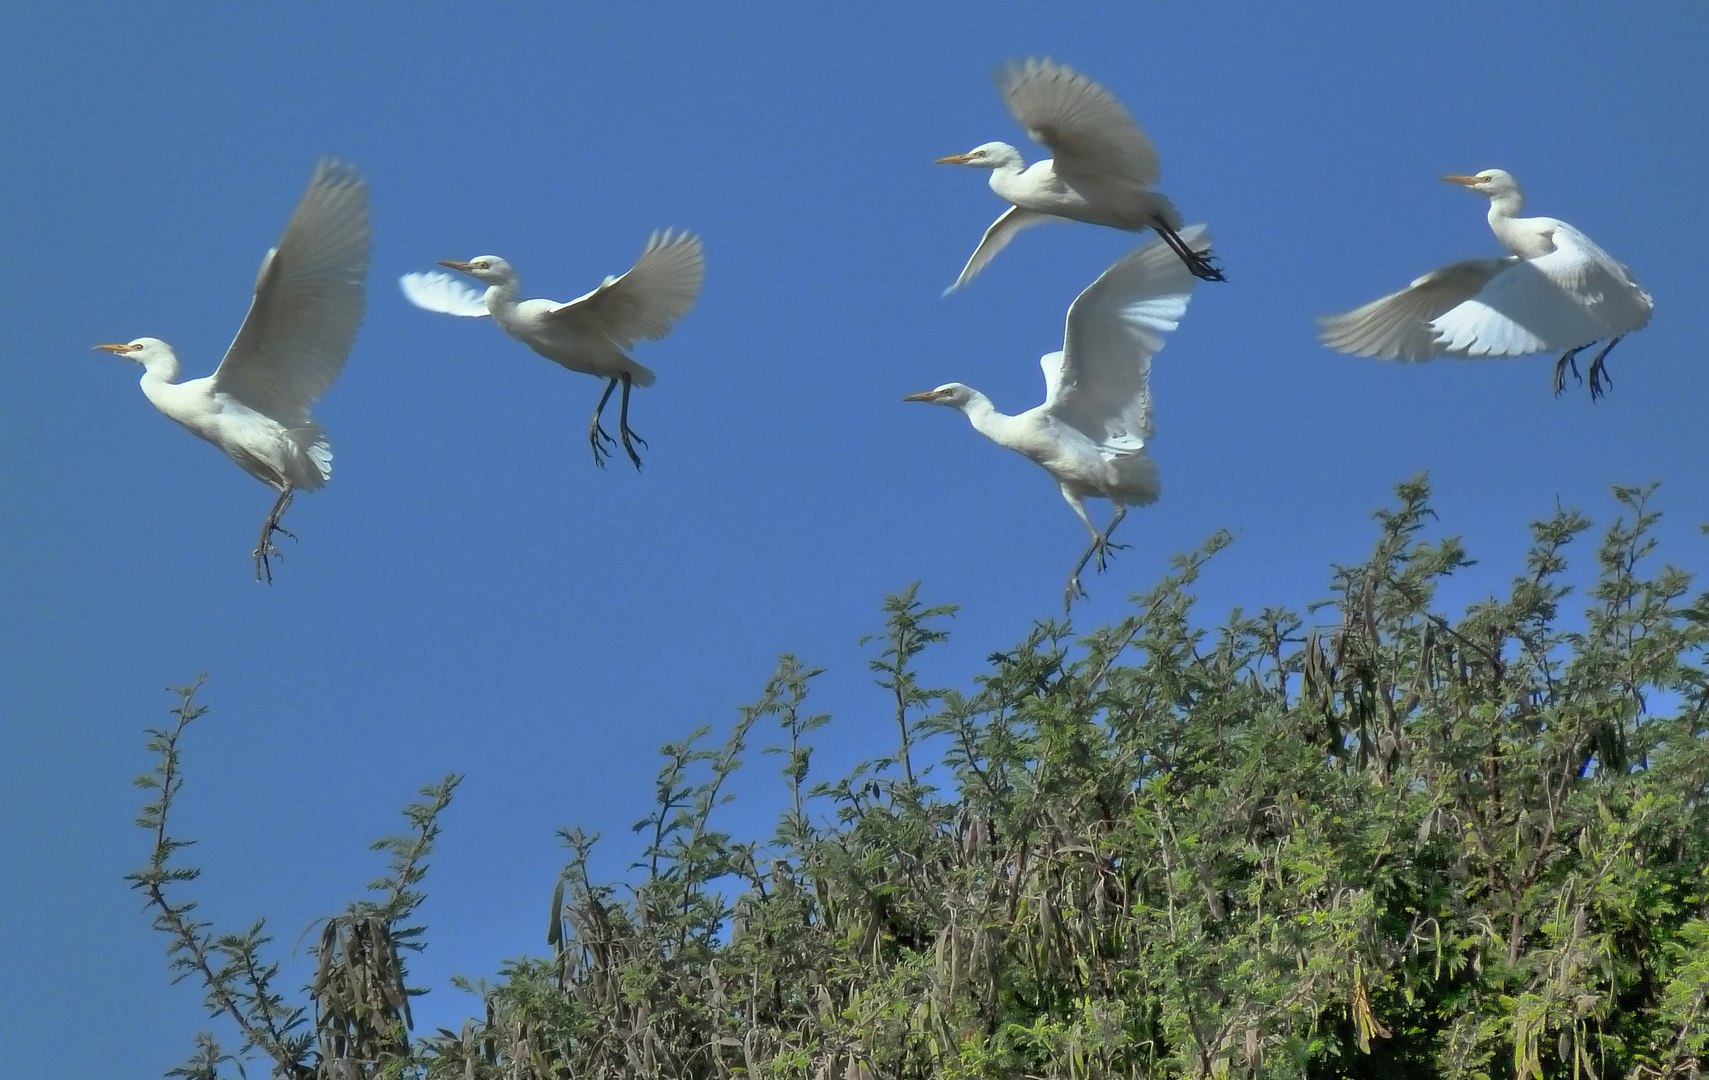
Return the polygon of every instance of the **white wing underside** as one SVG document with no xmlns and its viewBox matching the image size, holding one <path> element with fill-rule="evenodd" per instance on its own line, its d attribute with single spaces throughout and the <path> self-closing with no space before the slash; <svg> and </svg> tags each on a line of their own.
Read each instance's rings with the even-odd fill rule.
<svg viewBox="0 0 1709 1080">
<path fill-rule="evenodd" d="M 600 286 L 588 294 L 555 308 L 549 315 L 553 322 L 581 333 L 596 333 L 607 337 L 621 349 L 631 348 L 639 339 L 662 339 L 693 306 L 704 281 L 704 258 L 701 242 L 694 235 L 655 231 L 634 268 L 619 277 L 608 277 Z"/>
<path fill-rule="evenodd" d="M 1052 150 L 1055 171 L 1067 181 L 1084 178 L 1122 178 L 1150 188 L 1161 179 L 1160 164 L 1154 146 L 1115 97 L 1104 88 L 1070 68 L 1048 59 L 1029 59 L 1020 64 L 1011 63 L 996 73 L 998 86 L 1016 120 L 1027 130 L 1030 138 Z"/>
<path fill-rule="evenodd" d="M 1344 314 L 1318 319 L 1321 342 L 1337 351 L 1362 356 L 1401 361 L 1423 361 L 1442 355 L 1430 322 L 1478 294 L 1498 274 L 1520 261 L 1515 256 L 1502 258 L 1469 260 L 1447 266 L 1418 278 L 1409 287 Z"/>
<path fill-rule="evenodd" d="M 291 428 L 309 424 L 308 408 L 321 397 L 342 370 L 363 316 L 365 304 L 364 284 L 371 246 L 367 185 L 353 169 L 323 159 L 277 246 L 263 259 L 250 312 L 212 379 L 212 388 Z"/>
<path fill-rule="evenodd" d="M 1046 380 L 1045 412 L 1085 433 L 1110 456 L 1138 453 L 1153 434 L 1153 404 L 1149 386 L 1150 362 L 1185 313 L 1197 280 L 1163 240 L 1152 240 L 1115 264 L 1079 295 L 1069 309 L 1063 351 L 1041 358 Z M 1181 238 L 1195 251 L 1209 251 L 1210 238 L 1204 224 L 1180 229 Z"/>
<path fill-rule="evenodd" d="M 1024 209 L 1018 206 L 1010 206 L 987 230 L 978 246 L 956 281 L 942 294 L 947 296 L 968 284 L 1022 231 L 1035 225 L 1065 219 Z"/>
<path fill-rule="evenodd" d="M 1521 262 L 1497 275 L 1475 296 L 1430 321 L 1439 354 L 1467 358 L 1516 356 L 1571 348 L 1622 335 L 1647 325 L 1652 305 L 1649 295 L 1639 288 L 1627 270 L 1576 229 L 1558 222 L 1552 234 L 1556 250 Z"/>
<path fill-rule="evenodd" d="M 404 296 L 413 304 L 428 311 L 463 317 L 485 317 L 490 315 L 484 300 L 484 291 L 474 289 L 449 274 L 441 272 L 413 272 L 401 276 L 399 284 Z"/>
</svg>

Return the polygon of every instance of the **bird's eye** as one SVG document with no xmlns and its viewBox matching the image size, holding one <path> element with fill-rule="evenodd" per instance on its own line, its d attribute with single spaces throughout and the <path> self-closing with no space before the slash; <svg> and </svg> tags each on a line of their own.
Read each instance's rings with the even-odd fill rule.
<svg viewBox="0 0 1709 1080">
<path fill-rule="evenodd" d="M 484 270 L 490 269 L 490 264 L 485 261 L 480 261 L 474 264 L 477 269 Z"/>
</svg>

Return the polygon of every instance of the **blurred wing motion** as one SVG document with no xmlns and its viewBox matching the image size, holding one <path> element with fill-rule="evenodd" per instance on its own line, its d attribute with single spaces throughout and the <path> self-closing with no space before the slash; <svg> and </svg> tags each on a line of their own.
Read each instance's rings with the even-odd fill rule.
<svg viewBox="0 0 1709 1080">
<path fill-rule="evenodd" d="M 958 290 L 975 278 L 998 253 L 1005 248 L 1018 233 L 1032 226 L 1052 221 L 1060 221 L 1064 219 L 1023 209 L 1018 206 L 1012 206 L 987 229 L 980 243 L 957 279 L 942 295 L 946 296 Z"/>
<path fill-rule="evenodd" d="M 1063 352 L 1043 358 L 1047 385 L 1046 411 L 1086 434 L 1106 450 L 1131 453 L 1142 448 L 1153 433 L 1153 405 L 1149 385 L 1151 359 L 1165 345 L 1165 334 L 1176 329 L 1187 308 L 1197 279 L 1165 242 L 1154 239 L 1114 265 L 1077 298 L 1069 309 Z M 1209 251 L 1210 239 L 1204 224 L 1180 229 L 1180 236 L 1195 252 Z"/>
<path fill-rule="evenodd" d="M 451 275 L 443 272 L 412 272 L 404 275 L 399 282 L 403 294 L 410 302 L 425 310 L 462 317 L 485 317 L 490 314 L 484 302 L 484 291 L 474 289 Z"/>
<path fill-rule="evenodd" d="M 653 233 L 637 264 L 621 277 L 608 278 L 597 289 L 552 311 L 549 317 L 556 323 L 570 324 L 578 330 L 603 334 L 621 349 L 631 348 L 639 339 L 663 339 L 675 324 L 693 307 L 704 278 L 704 259 L 701 241 L 688 233 L 674 235 L 666 231 Z"/>
<path fill-rule="evenodd" d="M 354 170 L 323 159 L 279 244 L 263 259 L 250 311 L 213 378 L 212 387 L 289 427 L 308 423 L 308 407 L 320 398 L 336 378 L 347 358 L 364 313 L 364 284 L 371 246 L 367 186 Z"/>
<path fill-rule="evenodd" d="M 1639 287 L 1630 272 L 1580 232 L 1564 223 L 1556 223 L 1552 233 L 1555 250 L 1525 261 L 1493 277 L 1475 297 L 1431 319 L 1437 352 L 1460 357 L 1513 356 L 1585 345 L 1604 338 L 1615 338 L 1647 325 L 1652 307 L 1651 297 Z"/>
<path fill-rule="evenodd" d="M 997 73 L 998 87 L 1016 120 L 1028 131 L 1029 137 L 1053 151 L 1055 172 L 1070 181 L 1078 177 L 1123 177 L 1150 188 L 1162 178 L 1156 148 L 1115 97 L 1098 84 L 1066 66 L 1047 59 L 1029 59 L 1020 64 L 1011 63 Z"/>
<path fill-rule="evenodd" d="M 1346 313 L 1318 319 L 1321 341 L 1330 348 L 1354 355 L 1405 361 L 1424 361 L 1442 354 L 1430 323 L 1478 294 L 1487 284 L 1520 261 L 1516 255 L 1503 258 L 1465 260 L 1437 270 L 1418 278 L 1407 288 Z"/>
</svg>

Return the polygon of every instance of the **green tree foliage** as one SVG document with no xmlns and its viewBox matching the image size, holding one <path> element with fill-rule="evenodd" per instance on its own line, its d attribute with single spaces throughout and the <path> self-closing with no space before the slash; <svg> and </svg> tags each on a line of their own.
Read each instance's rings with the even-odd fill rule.
<svg viewBox="0 0 1709 1080">
<path fill-rule="evenodd" d="M 666 747 L 653 810 L 636 827 L 646 842 L 627 882 L 599 883 L 588 870 L 595 837 L 564 830 L 570 860 L 551 898 L 546 957 L 509 962 L 496 985 L 475 984 L 485 1015 L 411 1044 L 400 951 L 420 943 L 405 921 L 454 778 L 425 792 L 378 894 L 326 925 L 308 1006 L 287 1006 L 260 932 L 216 937 L 166 892 L 189 880 L 164 823 L 178 780 L 177 737 L 199 711 L 185 690 L 177 727 L 152 734 L 162 766 L 143 782 L 159 795 L 140 820 L 156 836 L 153 863 L 133 878 L 170 939 L 174 969 L 205 984 L 209 1013 L 227 1016 L 280 1076 L 531 1078 L 1248 1077 L 1699 1077 L 1709 1042 L 1709 598 L 1688 599 L 1689 575 L 1654 560 L 1649 490 L 1617 489 L 1626 514 L 1605 532 L 1582 619 L 1563 616 L 1568 550 L 1590 524 L 1570 510 L 1534 526 L 1534 546 L 1509 592 L 1451 619 L 1431 610 L 1437 582 L 1471 563 L 1455 539 L 1427 540 L 1428 488 L 1403 483 L 1368 562 L 1333 569 L 1332 598 L 1308 613 L 1236 611 L 1220 630 L 1194 626 L 1190 587 L 1226 536 L 1188 557 L 1123 620 L 1075 640 L 1066 624 L 1043 622 L 962 691 L 921 685 L 919 654 L 944 637 L 953 608 L 925 608 L 912 589 L 890 600 L 873 667 L 893 703 L 900 751 L 835 782 L 810 783 L 810 733 L 828 720 L 805 707 L 814 672 L 789 656 L 719 749 L 701 746 L 706 730 Z M 757 731 L 774 724 L 789 802 L 771 841 L 738 842 L 715 827 L 715 814 Z M 227 1058 L 206 1035 L 182 1076 L 214 1077 Z"/>
</svg>

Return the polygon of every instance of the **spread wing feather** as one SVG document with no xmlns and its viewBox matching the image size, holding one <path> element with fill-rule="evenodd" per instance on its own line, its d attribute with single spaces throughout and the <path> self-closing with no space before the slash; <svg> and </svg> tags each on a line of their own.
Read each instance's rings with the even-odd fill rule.
<svg viewBox="0 0 1709 1080">
<path fill-rule="evenodd" d="M 1465 358 L 1512 356 L 1570 348 L 1617 336 L 1645 326 L 1653 304 L 1628 271 L 1581 232 L 1564 223 L 1557 223 L 1552 234 L 1555 250 L 1523 262 L 1491 280 L 1477 295 L 1433 318 L 1430 324 L 1438 353 Z"/>
<path fill-rule="evenodd" d="M 1103 87 L 1070 68 L 1049 59 L 1032 58 L 1018 64 L 1012 62 L 997 72 L 997 84 L 1014 117 L 1027 131 L 1030 137 L 1052 151 L 1055 171 L 1069 181 L 1079 177 L 1114 177 L 1132 180 L 1145 187 L 1154 186 L 1162 176 L 1155 147 L 1116 98 Z"/>
<path fill-rule="evenodd" d="M 1319 318 L 1320 340 L 1329 347 L 1348 354 L 1403 361 L 1426 361 L 1442 354 L 1430 322 L 1477 294 L 1491 281 L 1521 261 L 1514 255 L 1502 258 L 1465 260 L 1421 276 L 1406 288 L 1341 315 Z"/>
<path fill-rule="evenodd" d="M 449 274 L 442 272 L 412 272 L 402 276 L 398 282 L 404 295 L 412 304 L 429 311 L 463 317 L 484 317 L 490 314 L 484 302 L 484 291 L 475 289 Z"/>
<path fill-rule="evenodd" d="M 704 257 L 700 239 L 687 233 L 673 235 L 668 231 L 654 232 L 636 265 L 621 277 L 608 277 L 597 289 L 559 307 L 550 314 L 553 321 L 574 327 L 577 331 L 601 333 L 623 349 L 632 347 L 639 339 L 661 339 L 693 306 L 704 281 Z"/>
<path fill-rule="evenodd" d="M 1197 280 L 1163 240 L 1151 240 L 1111 267 L 1078 297 L 1069 308 L 1063 352 L 1043 359 L 1047 383 L 1046 411 L 1086 434 L 1110 452 L 1130 453 L 1141 449 L 1154 432 L 1153 405 L 1149 384 L 1151 358 L 1165 345 L 1165 334 L 1174 330 L 1185 312 Z M 1183 240 L 1196 251 L 1207 252 L 1211 241 L 1204 225 L 1193 225 L 1179 231 Z"/>
<path fill-rule="evenodd" d="M 364 314 L 366 277 L 371 245 L 367 184 L 353 169 L 325 159 L 318 164 L 308 188 L 278 244 L 263 260 L 250 312 L 213 377 L 215 388 L 291 428 L 308 423 L 308 408 L 323 395 L 342 369 Z"/>
<path fill-rule="evenodd" d="M 943 294 L 947 296 L 970 283 L 1019 232 L 1041 223 L 1064 220 L 1050 215 L 1038 213 L 1012 205 L 988 229 L 956 281 Z"/>
</svg>

